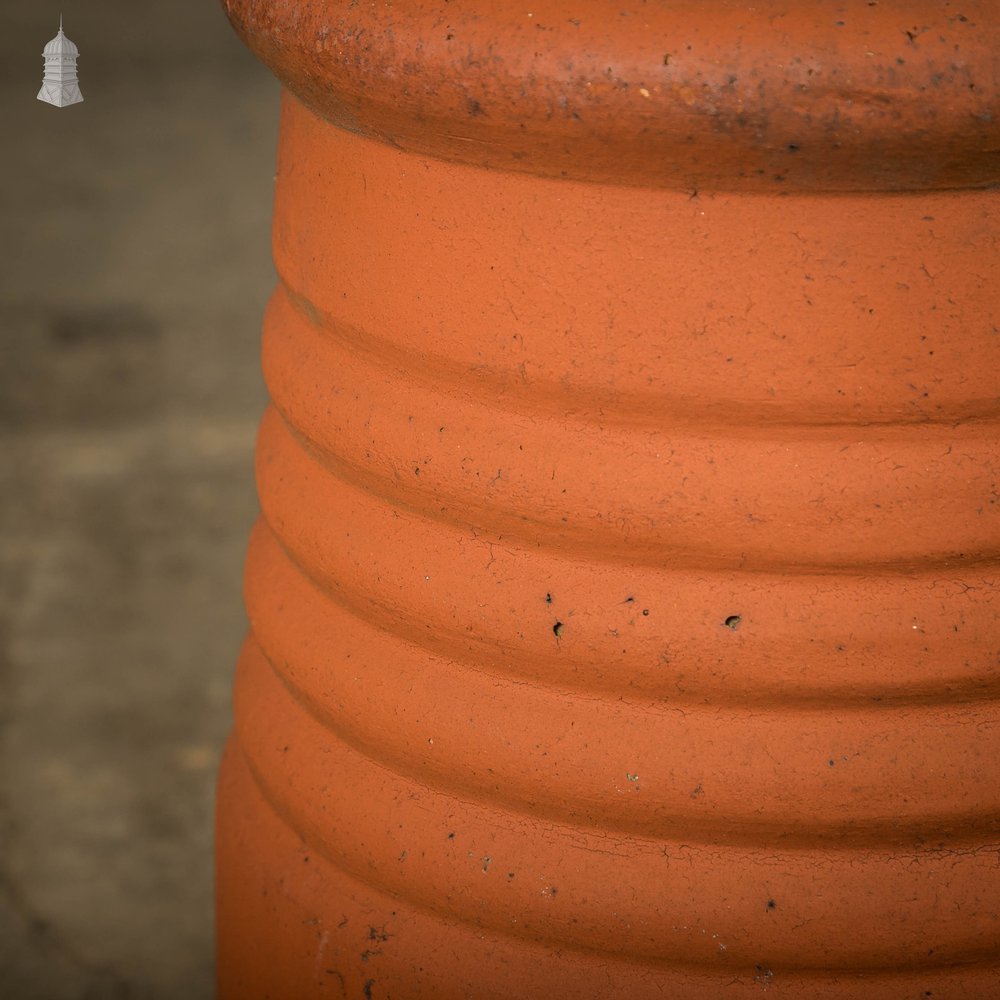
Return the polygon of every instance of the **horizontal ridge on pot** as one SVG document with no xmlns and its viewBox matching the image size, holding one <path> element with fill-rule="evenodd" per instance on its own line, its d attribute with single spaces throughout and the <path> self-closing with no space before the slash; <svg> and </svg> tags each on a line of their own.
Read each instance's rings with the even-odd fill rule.
<svg viewBox="0 0 1000 1000">
<path fill-rule="evenodd" d="M 297 563 L 314 579 L 379 626 L 458 658 L 480 659 L 526 678 L 572 685 L 579 675 L 587 686 L 680 700 L 759 705 L 769 702 L 950 702 L 995 697 L 1000 683 L 1000 659 L 994 627 L 1000 611 L 1000 594 L 992 567 L 930 567 L 923 572 L 771 572 L 702 568 L 659 562 L 597 561 L 585 546 L 559 550 L 484 529 L 458 515 L 429 517 L 334 474 L 305 450 L 273 411 L 262 424 L 258 453 L 259 490 L 265 516 Z M 481 581 L 473 590 L 462 582 Z"/>
<path fill-rule="evenodd" d="M 553 819 L 625 834 L 743 845 L 808 846 L 823 842 L 887 847 L 986 836 L 1000 824 L 1000 729 L 995 698 L 962 702 L 962 719 L 954 720 L 954 702 L 890 705 L 870 700 L 849 705 L 781 700 L 752 706 L 670 695 L 654 701 L 627 687 L 591 686 L 589 671 L 571 663 L 575 637 L 571 624 L 549 662 L 564 664 L 560 677 L 554 669 L 544 684 L 526 682 L 518 664 L 518 642 L 512 633 L 503 656 L 488 663 L 471 649 L 461 661 L 425 649 L 423 626 L 392 634 L 375 625 L 369 605 L 352 611 L 305 580 L 263 526 L 254 537 L 247 577 L 247 602 L 256 641 L 284 683 L 318 720 L 359 752 L 416 781 Z M 980 775 L 976 786 L 960 780 L 970 766 Z M 433 633 L 446 632 L 448 622 L 432 623 Z M 284 596 L 280 607 L 270 598 L 276 590 Z"/>
<path fill-rule="evenodd" d="M 527 542 L 637 563 L 795 570 L 849 569 L 860 566 L 913 569 L 996 563 L 1000 553 L 1000 496 L 994 472 L 1000 457 L 1000 433 L 994 423 L 913 425 L 901 428 L 866 427 L 815 432 L 812 428 L 748 431 L 747 427 L 679 427 L 664 419 L 659 427 L 617 427 L 604 422 L 544 413 L 437 390 L 408 375 L 405 387 L 397 390 L 398 371 L 372 369 L 340 354 L 300 317 L 278 307 L 271 309 L 263 356 L 270 393 L 292 426 L 344 476 L 394 501 L 451 519 L 459 515 L 479 528 Z M 837 492 L 815 489 L 822 477 L 836 479 Z M 435 407 L 420 409 L 429 395 Z"/>
<path fill-rule="evenodd" d="M 275 996 L 301 996 L 313 991 L 355 987 L 360 994 L 374 978 L 389 997 L 398 992 L 430 997 L 475 995 L 483 1000 L 505 1000 L 513 996 L 601 996 L 603 1000 L 630 1000 L 647 992 L 656 995 L 658 982 L 668 981 L 689 1000 L 718 1000 L 720 988 L 733 995 L 757 996 L 765 986 L 778 986 L 788 995 L 816 1000 L 839 1000 L 860 994 L 894 996 L 948 996 L 957 978 L 967 995 L 988 997 L 1000 982 L 995 963 L 965 963 L 934 968 L 923 965 L 883 970 L 822 970 L 797 968 L 787 973 L 764 954 L 725 972 L 728 944 L 715 929 L 676 925 L 683 935 L 702 939 L 716 949 L 719 961 L 700 965 L 686 961 L 663 962 L 600 950 L 551 945 L 512 933 L 487 933 L 476 923 L 459 922 L 369 885 L 366 877 L 355 878 L 302 842 L 291 826 L 267 804 L 238 747 L 232 745 L 222 773 L 222 791 L 236 815 L 222 827 L 222 848 L 236 853 L 248 876 L 226 883 L 227 898 L 239 907 L 243 923 L 258 942 L 255 962 L 231 963 L 226 982 L 236 996 L 263 989 Z M 294 891 L 277 891 L 265 874 L 273 863 L 272 852 L 290 859 L 284 875 L 295 882 Z M 756 923 L 779 915 L 779 900 L 769 896 L 759 909 Z M 474 850 L 471 876 L 481 879 L 489 875 Z M 344 953 L 365 956 L 356 969 L 335 960 Z M 336 919 L 317 921 L 315 914 L 329 908 L 331 898 L 336 900 Z M 249 839 L 238 832 L 251 823 L 256 835 Z M 303 956 L 300 962 L 287 962 L 288 952 Z M 454 851 L 468 855 L 467 839 Z M 546 883 L 548 901 L 559 900 Z M 930 943 L 926 958 L 932 958 L 936 948 Z M 417 985 L 412 970 L 420 970 Z"/>
<path fill-rule="evenodd" d="M 741 967 L 763 953 L 784 970 L 905 968 L 990 960 L 995 947 L 996 917 L 983 886 L 996 883 L 999 847 L 958 840 L 902 849 L 895 846 L 787 848 L 763 838 L 760 846 L 704 844 L 695 836 L 646 838 L 593 826 L 562 823 L 496 802 L 474 800 L 439 789 L 425 773 L 408 778 L 359 752 L 302 710 L 251 645 L 243 654 L 237 706 L 237 734 L 260 788 L 277 813 L 302 836 L 304 844 L 357 878 L 448 920 L 458 919 L 495 932 L 527 937 L 550 945 L 600 950 L 640 959 Z M 811 939 L 796 931 L 814 920 L 858 927 L 892 923 L 894 934 Z M 928 955 L 927 914 L 934 914 L 933 955 Z M 947 888 L 932 876 L 944 867 L 949 876 Z M 271 733 L 286 732 L 289 743 L 275 745 Z M 704 889 L 694 897 L 684 891 L 692 880 Z M 780 907 L 780 920 L 768 919 Z M 718 940 L 729 945 L 721 955 Z"/>
</svg>

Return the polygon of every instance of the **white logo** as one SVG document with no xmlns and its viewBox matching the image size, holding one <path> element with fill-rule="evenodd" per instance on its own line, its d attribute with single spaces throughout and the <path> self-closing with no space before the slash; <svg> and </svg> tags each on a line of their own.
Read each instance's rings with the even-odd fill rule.
<svg viewBox="0 0 1000 1000">
<path fill-rule="evenodd" d="M 76 63 L 79 53 L 77 46 L 64 34 L 61 15 L 58 34 L 46 44 L 43 50 L 44 68 L 43 84 L 36 99 L 58 107 L 63 107 L 84 101 L 78 83 Z"/>
</svg>

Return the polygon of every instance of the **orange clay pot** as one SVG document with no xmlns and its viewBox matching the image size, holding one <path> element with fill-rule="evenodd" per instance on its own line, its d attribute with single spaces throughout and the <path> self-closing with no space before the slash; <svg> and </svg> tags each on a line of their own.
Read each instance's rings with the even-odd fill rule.
<svg viewBox="0 0 1000 1000">
<path fill-rule="evenodd" d="M 234 28 L 285 83 L 273 248 L 281 281 L 266 314 L 263 359 L 272 399 L 256 452 L 263 517 L 251 543 L 245 588 L 252 629 L 238 669 L 235 730 L 220 779 L 218 824 L 219 978 L 221 998 L 420 1000 L 711 1000 L 759 996 L 818 1000 L 1000 998 L 1000 272 L 1000 32 L 992 1 L 669 3 L 225 0 Z"/>
</svg>

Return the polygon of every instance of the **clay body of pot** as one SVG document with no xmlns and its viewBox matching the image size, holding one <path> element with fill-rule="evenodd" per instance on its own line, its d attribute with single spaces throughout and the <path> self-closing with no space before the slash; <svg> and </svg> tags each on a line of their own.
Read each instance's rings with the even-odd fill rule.
<svg viewBox="0 0 1000 1000">
<path fill-rule="evenodd" d="M 252 628 L 238 668 L 235 729 L 220 778 L 218 825 L 219 986 L 222 998 L 682 998 L 1000 997 L 1000 409 L 998 31 L 987 2 L 680 4 L 349 3 L 225 0 L 234 28 L 284 82 L 273 248 L 280 281 L 264 319 L 264 365 L 272 400 L 256 451 L 262 518 L 250 545 L 245 591 Z"/>
</svg>

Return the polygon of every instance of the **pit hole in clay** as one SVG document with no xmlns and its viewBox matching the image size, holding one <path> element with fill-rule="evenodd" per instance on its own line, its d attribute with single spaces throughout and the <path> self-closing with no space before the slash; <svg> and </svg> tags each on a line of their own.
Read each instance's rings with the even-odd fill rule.
<svg viewBox="0 0 1000 1000">
<path fill-rule="evenodd" d="M 561 621 L 557 621 L 553 626 L 552 630 L 557 639 L 561 636 L 564 626 Z"/>
<path fill-rule="evenodd" d="M 741 623 L 742 619 L 740 615 L 729 615 L 724 621 L 724 626 L 732 630 L 737 629 Z"/>
</svg>

